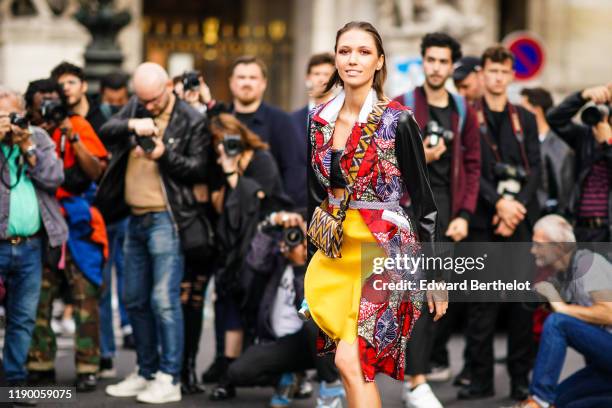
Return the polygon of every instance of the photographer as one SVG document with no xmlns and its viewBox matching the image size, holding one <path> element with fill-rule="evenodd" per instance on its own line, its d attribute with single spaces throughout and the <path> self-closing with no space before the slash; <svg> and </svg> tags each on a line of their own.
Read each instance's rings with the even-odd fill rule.
<svg viewBox="0 0 612 408">
<path fill-rule="evenodd" d="M 43 251 L 46 245 L 57 249 L 67 238 L 67 227 L 54 194 L 64 179 L 62 164 L 55 153 L 55 146 L 47 134 L 41 128 L 30 126 L 25 116 L 24 100 L 20 95 L 0 85 L 0 161 L 0 213 L 4 215 L 0 220 L 0 275 L 7 289 L 5 304 L 7 318 L 4 336 L 3 361 L 4 374 L 9 386 L 26 386 L 26 361 L 34 328 L 41 283 Z"/>
<path fill-rule="evenodd" d="M 116 152 L 98 190 L 96 201 L 108 222 L 114 222 L 130 214 L 124 246 L 125 266 L 124 300 L 133 329 L 137 354 L 138 371 L 117 384 L 106 387 L 106 394 L 118 397 L 135 397 L 139 402 L 162 403 L 181 400 L 180 375 L 183 361 L 184 337 L 183 315 L 180 300 L 180 285 L 184 272 L 184 253 L 196 252 L 203 246 L 207 231 L 193 193 L 193 185 L 205 179 L 210 139 L 204 117 L 172 93 L 172 84 L 165 70 L 156 63 L 147 62 L 138 66 L 133 77 L 135 94 L 124 108 L 103 126 L 101 131 L 108 143 L 116 145 Z"/>
<path fill-rule="evenodd" d="M 100 361 L 99 338 L 99 315 L 98 304 L 100 287 L 102 282 L 102 270 L 107 254 L 107 241 L 105 225 L 98 211 L 91 206 L 85 194 L 92 190 L 92 184 L 102 173 L 107 156 L 107 152 L 91 126 L 84 118 L 69 111 L 65 95 L 58 83 L 50 78 L 31 82 L 26 92 L 26 100 L 28 115 L 33 125 L 38 125 L 47 131 L 55 143 L 57 156 L 63 161 L 64 181 L 55 194 L 60 203 L 70 231 L 65 253 L 65 262 L 60 266 L 61 250 L 51 251 L 43 270 L 43 281 L 37 315 L 37 326 L 34 333 L 29 354 L 28 365 L 32 382 L 36 384 L 55 383 L 54 361 L 56 356 L 55 335 L 50 326 L 53 299 L 58 295 L 62 279 L 66 279 L 73 299 L 76 326 L 75 359 L 77 371 L 77 391 L 93 391 L 96 387 Z"/>
<path fill-rule="evenodd" d="M 69 110 L 85 118 L 91 125 L 96 133 L 98 134 L 102 125 L 107 119 L 101 108 L 100 104 L 88 95 L 87 96 L 88 85 L 82 68 L 65 61 L 55 67 L 51 72 L 51 78 L 59 83 L 62 88 L 65 95 Z"/>
<path fill-rule="evenodd" d="M 214 103 L 209 88 L 205 82 L 202 74 L 198 71 L 187 71 L 182 75 L 177 77 L 173 80 L 174 84 L 174 90 L 178 97 L 182 99 L 199 112 L 205 114 L 210 106 Z"/>
<path fill-rule="evenodd" d="M 484 88 L 484 97 L 476 103 L 476 107 L 481 137 L 481 171 L 479 197 L 475 213 L 471 219 L 469 235 L 469 242 L 528 242 L 531 238 L 531 229 L 540 214 L 536 193 L 540 182 L 540 154 L 537 128 L 534 116 L 523 108 L 508 102 L 507 90 L 514 77 L 514 55 L 503 46 L 492 46 L 483 52 L 480 71 Z M 494 394 L 493 374 L 494 362 L 493 340 L 496 320 L 500 307 L 499 303 L 474 302 L 468 304 L 467 345 L 472 379 L 470 385 L 459 391 L 460 399 L 483 398 Z M 511 380 L 511 397 L 519 401 L 527 395 L 528 376 L 532 363 L 533 342 L 531 329 L 532 323 L 532 314 L 518 302 L 505 304 L 513 318 L 508 323 L 508 354 L 507 365 Z"/>
<path fill-rule="evenodd" d="M 610 108 L 612 101 L 612 82 L 606 86 L 600 86 L 586 89 L 568 96 L 563 102 L 549 111 L 547 115 L 548 123 L 557 134 L 574 149 L 576 157 L 574 187 L 569 200 L 568 209 L 574 220 L 577 242 L 610 242 L 612 227 L 610 221 L 612 217 L 612 186 L 610 178 L 612 171 L 612 136 Z M 581 108 L 589 102 L 596 104 L 585 109 L 582 115 L 583 124 L 574 123 L 572 119 Z"/>
<path fill-rule="evenodd" d="M 271 401 L 271 406 L 288 406 L 295 391 L 294 380 L 294 372 L 316 368 L 318 377 L 321 382 L 317 406 L 336 406 L 342 403 L 344 392 L 330 355 L 318 357 L 316 351 L 317 328 L 312 320 L 303 324 L 297 313 L 304 295 L 303 291 L 305 267 L 307 252 L 306 245 L 305 224 L 300 214 L 282 212 L 280 218 L 286 220 L 274 226 L 270 220 L 263 222 L 253 241 L 247 259 L 248 268 L 266 280 L 265 288 L 258 308 L 257 325 L 257 343 L 251 346 L 235 361 L 229 367 L 228 378 L 235 386 L 269 386 L 277 383 L 277 389 Z"/>
<path fill-rule="evenodd" d="M 246 285 L 243 280 L 244 260 L 259 221 L 278 209 L 286 207 L 289 202 L 283 191 L 279 171 L 268 149 L 268 145 L 233 116 L 227 113 L 221 113 L 210 119 L 210 127 L 213 137 L 213 143 L 218 156 L 218 160 L 225 177 L 225 183 L 220 190 L 212 194 L 215 210 L 221 214 L 217 228 L 221 264 L 218 269 L 215 278 L 217 298 L 215 305 L 215 323 L 223 323 L 215 329 L 225 332 L 225 356 L 222 365 L 224 371 L 230 363 L 240 355 L 244 339 L 250 328 L 247 304 L 257 289 Z M 211 395 L 211 399 L 218 400 L 226 398 L 236 391 L 226 383 L 223 375 L 218 385 Z M 275 221 L 279 221 L 280 216 L 277 212 L 274 216 Z"/>
<path fill-rule="evenodd" d="M 424 36 L 421 43 L 425 84 L 395 99 L 412 108 L 424 136 L 423 145 L 431 185 L 438 210 L 438 222 L 441 231 L 445 231 L 445 240 L 449 242 L 460 242 L 467 237 L 470 218 L 474 212 L 478 195 L 480 172 L 480 143 L 475 112 L 461 96 L 448 92 L 445 88 L 445 83 L 453 75 L 453 63 L 461 58 L 461 46 L 455 39 L 444 33 L 431 33 Z M 450 374 L 446 342 L 450 336 L 455 314 L 434 324 L 432 315 L 426 312 L 424 317 L 416 321 L 414 332 L 407 348 L 407 372 L 410 376 L 411 390 L 405 393 L 405 399 L 411 407 L 442 407 L 426 381 L 425 374 L 430 371 L 429 363 L 430 355 L 436 363 L 436 371 L 446 370 Z M 436 352 L 441 356 L 432 356 L 434 330 L 442 344 L 436 344 Z"/>
<path fill-rule="evenodd" d="M 559 215 L 549 215 L 540 219 L 534 227 L 532 252 L 537 266 L 551 269 L 555 274 L 547 281 L 541 281 L 535 285 L 535 290 L 547 299 L 553 312 L 545 321 L 530 387 L 530 397 L 514 408 L 547 408 L 553 405 L 558 408 L 577 407 L 612 407 L 612 265 L 601 255 L 586 249 L 576 249 L 576 240 L 571 225 Z M 568 346 L 584 356 L 586 366 L 559 383 Z"/>
<path fill-rule="evenodd" d="M 564 214 L 567 207 L 574 180 L 574 165 L 575 159 L 573 150 L 551 129 L 546 119 L 546 114 L 553 106 L 552 94 L 543 88 L 537 87 L 535 88 L 522 88 L 521 93 L 521 105 L 535 116 L 538 129 L 538 137 L 540 141 L 541 159 L 541 183 L 537 192 L 538 201 L 543 214 L 557 213 Z"/>
</svg>

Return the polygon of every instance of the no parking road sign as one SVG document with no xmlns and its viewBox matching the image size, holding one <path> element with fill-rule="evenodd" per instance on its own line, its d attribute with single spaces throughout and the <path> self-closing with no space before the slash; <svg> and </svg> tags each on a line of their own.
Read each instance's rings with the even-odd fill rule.
<svg viewBox="0 0 612 408">
<path fill-rule="evenodd" d="M 509 34 L 502 43 L 515 55 L 516 80 L 528 80 L 532 79 L 538 75 L 544 66 L 545 58 L 544 48 L 541 42 L 534 35 L 527 32 L 518 32 Z"/>
</svg>

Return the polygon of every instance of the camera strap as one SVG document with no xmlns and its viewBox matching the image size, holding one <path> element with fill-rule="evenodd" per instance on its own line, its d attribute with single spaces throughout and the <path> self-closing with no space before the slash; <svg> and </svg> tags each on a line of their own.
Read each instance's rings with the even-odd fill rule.
<svg viewBox="0 0 612 408">
<path fill-rule="evenodd" d="M 4 154 L 4 151 L 1 149 L 3 154 L 1 154 L 3 162 L 0 168 L 0 180 L 5 187 L 10 190 L 17 186 L 21 179 L 23 171 L 24 163 L 24 159 L 22 154 L 20 152 L 18 159 L 18 165 L 15 183 L 11 184 L 10 181 L 10 174 L 8 183 L 4 178 L 4 169 L 9 161 L 13 151 L 14 145 L 12 145 L 7 158 Z"/>
<path fill-rule="evenodd" d="M 514 136 L 515 136 L 519 145 L 521 156 L 526 173 L 529 174 L 530 170 L 526 152 L 524 145 L 524 134 L 517 110 L 515 106 L 509 102 L 507 104 L 507 109 Z M 475 104 L 480 133 L 487 144 L 492 150 L 497 162 L 502 162 L 501 156 L 499 152 L 499 146 L 491 139 L 485 117 L 482 100 L 478 100 Z"/>
</svg>

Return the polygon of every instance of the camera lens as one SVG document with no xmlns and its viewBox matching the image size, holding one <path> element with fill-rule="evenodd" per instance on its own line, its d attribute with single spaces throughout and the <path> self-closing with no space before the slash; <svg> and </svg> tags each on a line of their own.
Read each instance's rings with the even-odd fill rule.
<svg viewBox="0 0 612 408">
<path fill-rule="evenodd" d="M 283 240 L 288 247 L 292 248 L 301 244 L 305 237 L 303 231 L 298 227 L 291 227 L 283 230 Z"/>
</svg>

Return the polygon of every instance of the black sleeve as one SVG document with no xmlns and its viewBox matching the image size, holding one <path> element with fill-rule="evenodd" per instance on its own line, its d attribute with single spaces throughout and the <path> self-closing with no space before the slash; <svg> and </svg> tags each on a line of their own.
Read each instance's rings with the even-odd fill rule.
<svg viewBox="0 0 612 408">
<path fill-rule="evenodd" d="M 137 97 L 133 96 L 123 108 L 118 113 L 114 115 L 105 123 L 100 128 L 99 136 L 104 145 L 109 146 L 113 146 L 120 145 L 124 143 L 128 143 L 130 133 L 128 127 L 128 120 L 134 116 L 138 103 Z"/>
<path fill-rule="evenodd" d="M 437 210 L 429 182 L 420 130 L 412 114 L 405 111 L 400 117 L 396 134 L 396 152 L 399 168 L 411 200 L 411 206 L 417 225 L 418 235 L 421 242 L 435 242 L 437 238 L 436 234 Z"/>
<path fill-rule="evenodd" d="M 160 168 L 166 173 L 172 177 L 181 180 L 182 182 L 197 183 L 205 180 L 206 174 L 211 136 L 206 125 L 206 120 L 203 118 L 192 125 L 190 132 L 190 137 L 189 142 L 184 152 L 179 152 L 173 151 L 167 148 L 158 161 Z"/>
<path fill-rule="evenodd" d="M 589 136 L 590 129 L 586 125 L 575 123 L 572 119 L 580 109 L 584 106 L 587 101 L 582 98 L 581 91 L 570 95 L 562 101 L 559 105 L 552 108 L 547 113 L 546 118 L 549 125 L 553 130 L 557 134 L 577 152 L 578 147 L 581 138 Z"/>
<path fill-rule="evenodd" d="M 524 146 L 526 153 L 530 171 L 526 182 L 521 189 L 516 198 L 525 206 L 535 197 L 537 189 L 540 185 L 541 169 L 541 164 L 540 143 L 538 137 L 537 125 L 535 120 L 535 116 L 529 112 L 523 111 L 523 120 Z"/>
</svg>

